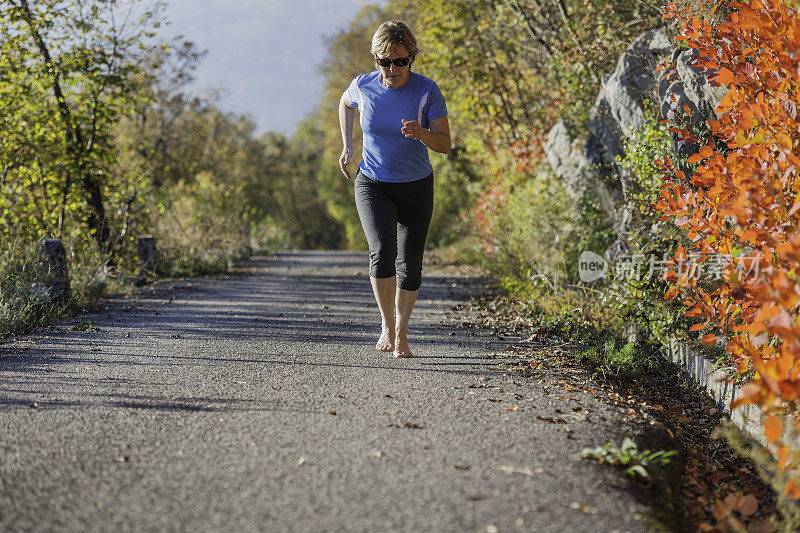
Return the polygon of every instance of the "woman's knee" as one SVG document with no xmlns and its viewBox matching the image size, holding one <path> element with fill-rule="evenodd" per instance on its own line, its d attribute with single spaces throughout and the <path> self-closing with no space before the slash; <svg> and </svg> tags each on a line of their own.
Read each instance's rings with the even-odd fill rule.
<svg viewBox="0 0 800 533">
<path fill-rule="evenodd" d="M 390 245 L 381 244 L 380 246 L 370 250 L 370 276 L 380 278 L 393 277 L 396 273 L 396 268 L 395 264 L 397 252 L 397 248 Z"/>
<path fill-rule="evenodd" d="M 395 268 L 397 275 L 398 287 L 402 289 L 411 291 L 418 290 L 421 284 L 422 270 L 422 250 L 420 253 L 411 255 L 405 254 L 396 261 Z"/>
<path fill-rule="evenodd" d="M 421 283 L 421 268 L 420 270 L 411 271 L 397 270 L 397 287 L 404 290 L 411 291 L 419 290 Z"/>
</svg>

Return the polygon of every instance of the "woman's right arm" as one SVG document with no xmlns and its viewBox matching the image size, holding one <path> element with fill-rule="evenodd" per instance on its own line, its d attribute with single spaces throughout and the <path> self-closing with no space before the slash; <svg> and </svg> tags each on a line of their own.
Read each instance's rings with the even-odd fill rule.
<svg viewBox="0 0 800 533">
<path fill-rule="evenodd" d="M 355 109 L 347 104 L 347 91 L 345 91 L 340 99 L 339 108 L 339 119 L 343 143 L 343 151 L 339 161 L 341 170 L 347 179 L 351 179 L 347 167 L 353 152 L 352 147 L 353 125 L 354 121 Z"/>
</svg>

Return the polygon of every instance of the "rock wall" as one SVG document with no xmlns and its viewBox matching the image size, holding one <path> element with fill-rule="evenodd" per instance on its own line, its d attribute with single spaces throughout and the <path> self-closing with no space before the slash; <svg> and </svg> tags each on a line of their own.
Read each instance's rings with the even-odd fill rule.
<svg viewBox="0 0 800 533">
<path fill-rule="evenodd" d="M 663 27 L 641 34 L 619 58 L 615 71 L 607 77 L 590 112 L 588 123 L 583 131 L 560 120 L 549 132 L 545 146 L 546 157 L 556 175 L 576 200 L 591 187 L 597 191 L 606 212 L 612 221 L 619 239 L 604 254 L 610 260 L 627 249 L 626 237 L 630 215 L 625 201 L 635 179 L 618 163 L 617 157 L 625 157 L 624 142 L 645 125 L 645 105 L 651 105 L 660 111 L 660 118 L 696 127 L 717 116 L 714 111 L 727 90 L 723 87 L 712 87 L 701 69 L 693 65 L 695 50 L 675 47 L 669 40 Z M 727 373 L 709 360 L 674 339 L 664 348 L 668 359 L 678 364 L 688 378 L 707 390 L 720 406 L 731 413 L 731 419 L 738 427 L 764 445 L 765 441 L 760 408 L 750 405 L 730 412 L 730 403 L 741 392 L 728 382 L 719 380 Z M 680 139 L 673 133 L 673 148 L 679 156 L 688 157 L 698 151 L 697 143 Z M 656 64 L 668 56 L 673 67 L 656 72 Z M 686 114 L 684 106 L 688 106 L 691 114 Z"/>
<path fill-rule="evenodd" d="M 637 37 L 619 58 L 614 72 L 605 79 L 589 115 L 588 125 L 582 130 L 561 120 L 549 131 L 545 145 L 546 157 L 556 175 L 573 198 L 579 198 L 590 187 L 596 191 L 618 237 L 613 249 L 625 249 L 631 214 L 628 209 L 626 199 L 634 189 L 636 177 L 619 164 L 618 159 L 625 156 L 624 141 L 645 127 L 646 105 L 659 110 L 662 118 L 673 120 L 686 120 L 691 126 L 696 126 L 715 116 L 714 110 L 725 93 L 725 88 L 711 87 L 700 68 L 693 66 L 693 50 L 676 48 L 663 27 L 650 30 Z M 695 153 L 698 148 L 694 143 L 683 141 L 673 134 L 673 146 L 678 154 L 685 156 Z M 657 64 L 668 56 L 676 66 L 657 73 Z M 684 103 L 691 109 L 691 119 L 685 116 Z"/>
</svg>

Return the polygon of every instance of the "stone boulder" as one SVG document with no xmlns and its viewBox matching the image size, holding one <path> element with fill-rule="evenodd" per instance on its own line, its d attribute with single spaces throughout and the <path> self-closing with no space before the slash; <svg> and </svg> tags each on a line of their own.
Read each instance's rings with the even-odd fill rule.
<svg viewBox="0 0 800 533">
<path fill-rule="evenodd" d="M 688 99 L 693 102 L 695 106 L 702 115 L 708 119 L 717 117 L 716 107 L 728 91 L 727 87 L 717 86 L 711 86 L 706 75 L 702 71 L 701 67 L 694 66 L 694 62 L 698 59 L 697 50 L 689 49 L 679 53 L 676 61 L 677 73 L 684 86 L 684 91 Z"/>
<path fill-rule="evenodd" d="M 588 128 L 596 139 L 596 144 L 602 151 L 599 158 L 594 154 L 589 154 L 589 159 L 601 159 L 608 164 L 613 164 L 618 156 L 624 157 L 624 144 L 623 139 L 642 129 L 645 123 L 645 101 L 656 101 L 656 84 L 655 69 L 658 61 L 672 51 L 672 44 L 663 27 L 647 31 L 638 37 L 619 58 L 614 72 L 604 81 L 595 103 L 589 114 Z"/>
<path fill-rule="evenodd" d="M 693 65 L 697 55 L 694 49 L 676 49 L 673 54 L 674 67 L 661 71 L 658 81 L 658 91 L 660 108 L 662 117 L 676 124 L 682 124 L 692 130 L 700 128 L 707 120 L 716 118 L 716 107 L 728 90 L 724 87 L 712 87 L 700 68 Z M 683 139 L 673 132 L 672 137 L 674 149 L 679 156 L 688 157 L 697 152 L 699 147 L 695 141 Z M 687 106 L 690 113 L 686 113 Z"/>
<path fill-rule="evenodd" d="M 552 169 L 571 197 L 579 198 L 594 175 L 584 153 L 585 143 L 578 138 L 573 128 L 563 120 L 559 120 L 548 133 L 544 148 L 545 155 Z"/>
<path fill-rule="evenodd" d="M 586 143 L 581 141 L 573 127 L 561 119 L 551 129 L 548 134 L 544 149 L 546 157 L 557 178 L 564 186 L 571 198 L 575 200 L 579 199 L 586 191 L 590 187 L 594 189 L 603 208 L 610 220 L 614 221 L 615 230 L 620 234 L 624 235 L 628 217 L 620 213 L 618 208 L 624 201 L 620 190 L 612 184 L 608 184 L 602 175 L 598 173 L 597 166 L 586 158 Z"/>
</svg>

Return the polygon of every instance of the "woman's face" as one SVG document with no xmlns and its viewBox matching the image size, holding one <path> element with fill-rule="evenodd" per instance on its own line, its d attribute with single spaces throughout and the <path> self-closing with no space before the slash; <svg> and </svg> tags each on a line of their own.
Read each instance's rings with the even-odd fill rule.
<svg viewBox="0 0 800 533">
<path fill-rule="evenodd" d="M 390 88 L 398 88 L 405 84 L 410 79 L 410 62 L 406 65 L 399 68 L 394 62 L 387 67 L 382 66 L 378 63 L 378 68 L 381 73 L 384 84 Z M 378 58 L 391 60 L 405 58 L 411 57 L 404 45 L 400 44 L 391 48 L 388 55 L 378 54 Z"/>
</svg>

